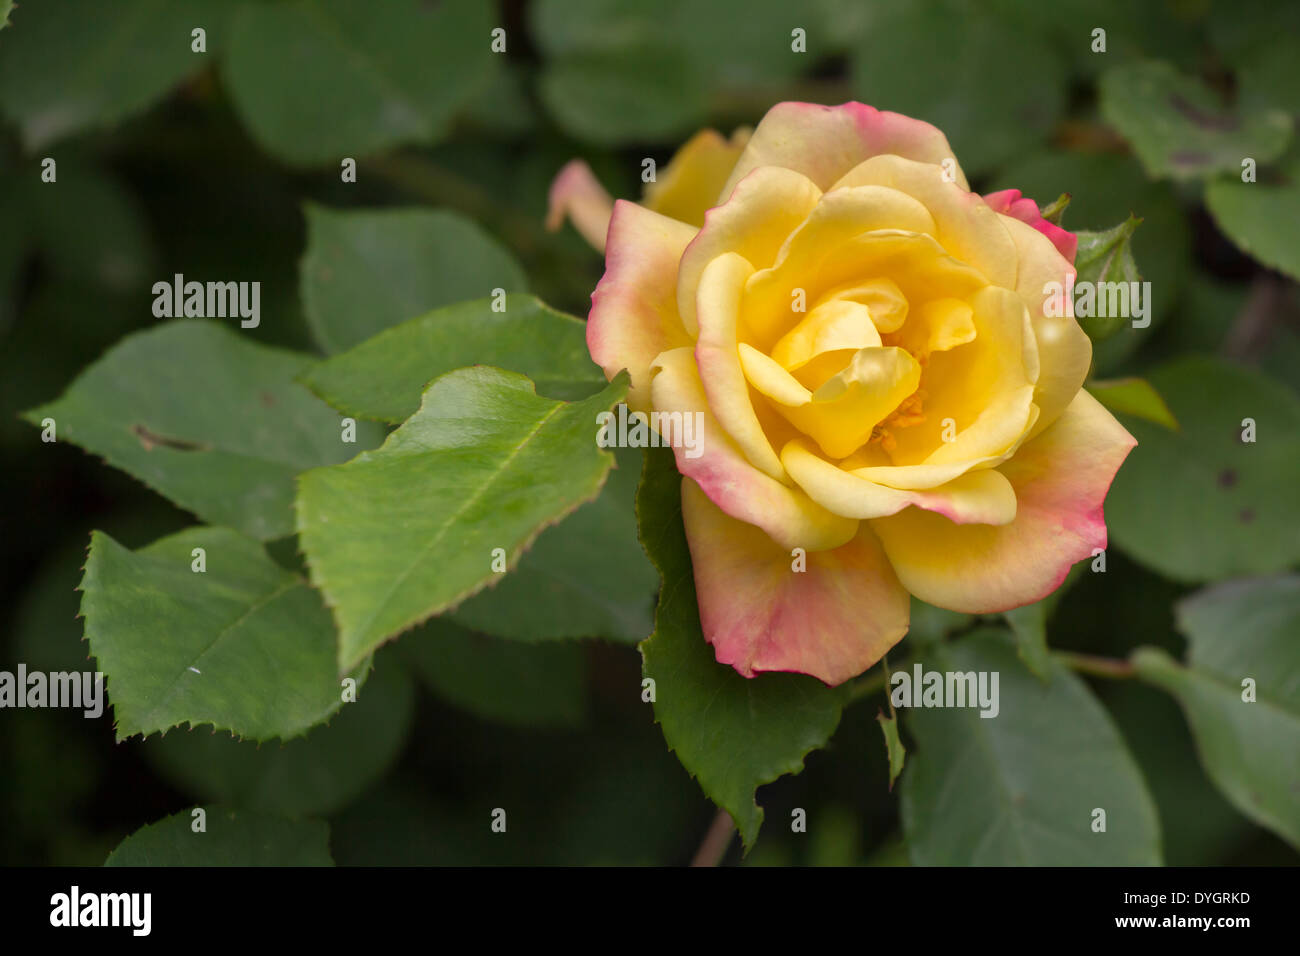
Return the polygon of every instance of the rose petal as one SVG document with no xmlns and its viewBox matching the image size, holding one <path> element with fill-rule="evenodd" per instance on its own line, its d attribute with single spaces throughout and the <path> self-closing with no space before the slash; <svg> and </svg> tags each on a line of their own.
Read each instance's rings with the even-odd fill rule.
<svg viewBox="0 0 1300 956">
<path fill-rule="evenodd" d="M 1082 389 L 1055 423 L 999 467 L 1014 488 L 1018 504 L 1015 520 L 1003 526 L 955 524 L 941 515 L 915 507 L 871 522 L 904 586 L 918 598 L 937 606 L 967 613 L 994 613 L 1040 600 L 1058 587 L 1072 565 L 1108 543 L 1103 513 L 1105 495 L 1118 468 L 1136 442 L 1111 414 Z"/>
<path fill-rule="evenodd" d="M 775 480 L 750 464 L 710 410 L 691 348 L 677 348 L 661 354 L 655 361 L 652 388 L 654 409 L 665 413 L 700 414 L 702 425 L 696 433 L 701 437 L 695 458 L 689 448 L 674 446 L 679 472 L 695 480 L 714 503 L 734 519 L 756 526 L 784 548 L 801 547 L 810 552 L 836 548 L 853 538 L 859 525 L 856 520 L 834 515 L 812 501 L 803 491 Z"/>
<path fill-rule="evenodd" d="M 854 518 L 867 519 L 892 515 L 911 505 L 937 512 L 958 523 L 1006 524 L 1014 519 L 1017 507 L 1015 493 L 1009 481 L 995 469 L 984 469 L 968 472 L 942 485 L 922 491 L 897 490 L 862 478 L 819 455 L 806 439 L 797 439 L 786 444 L 782 452 L 782 460 L 787 472 L 812 499 L 834 513 Z"/>
<path fill-rule="evenodd" d="M 1006 217 L 1006 225 L 1018 249 L 1019 271 L 1016 289 L 1029 311 L 1035 334 L 1041 369 L 1034 400 L 1042 412 L 1033 434 L 1041 433 L 1055 420 L 1077 393 L 1089 371 L 1092 355 L 1091 341 L 1073 316 L 1073 305 L 1068 296 L 1064 297 L 1065 315 L 1049 317 L 1043 314 L 1048 295 L 1043 291 L 1048 282 L 1064 283 L 1076 271 L 1042 234 L 1021 222 Z"/>
<path fill-rule="evenodd" d="M 834 106 L 785 101 L 772 107 L 754 132 L 722 191 L 725 196 L 752 170 L 765 166 L 780 166 L 800 172 L 825 190 L 860 162 L 877 155 L 892 154 L 938 166 L 948 159 L 956 182 L 964 189 L 970 188 L 943 133 L 928 123 L 895 113 L 878 110 L 856 101 Z"/>
<path fill-rule="evenodd" d="M 677 263 L 694 234 L 694 228 L 621 199 L 616 203 L 610 223 L 605 273 L 593 293 L 587 329 L 587 343 L 591 356 L 611 380 L 621 369 L 628 369 L 632 384 L 626 401 L 631 409 L 648 410 L 649 403 L 650 364 L 662 351 L 691 344 L 676 309 L 675 283 Z"/>
<path fill-rule="evenodd" d="M 613 199 L 595 177 L 587 163 L 576 159 L 566 164 L 554 179 L 549 190 L 546 228 L 550 231 L 558 231 L 567 217 L 586 241 L 598 251 L 605 252 L 607 230 L 613 210 Z"/>
<path fill-rule="evenodd" d="M 708 211 L 704 225 L 682 255 L 677 280 L 678 307 L 685 327 L 692 336 L 697 335 L 696 297 L 701 276 L 708 264 L 720 255 L 730 252 L 743 256 L 755 269 L 771 266 L 789 235 L 813 211 L 822 193 L 807 177 L 786 169 L 769 167 L 756 170 L 737 186 L 725 203 Z"/>
<path fill-rule="evenodd" d="M 1017 249 L 1005 225 L 1009 219 L 993 211 L 980 197 L 954 182 L 947 181 L 938 167 L 896 156 L 877 156 L 865 161 L 845 174 L 829 191 L 869 185 L 885 186 L 907 194 L 922 203 L 933 217 L 937 228 L 933 234 L 948 253 L 982 272 L 991 283 L 1006 288 L 1015 288 L 1017 272 Z"/>
<path fill-rule="evenodd" d="M 1069 263 L 1073 263 L 1077 252 L 1077 237 L 1061 227 L 1043 218 L 1037 203 L 1027 197 L 1023 197 L 1019 189 L 1008 189 L 984 195 L 985 202 L 996 211 L 1027 224 L 1045 235 Z"/>
<path fill-rule="evenodd" d="M 705 212 L 722 201 L 722 189 L 752 132 L 747 126 L 736 130 L 729 141 L 710 128 L 699 132 L 682 146 L 663 169 L 659 170 L 654 181 L 646 185 L 643 196 L 643 204 L 654 211 L 698 227 L 703 225 Z"/>
<path fill-rule="evenodd" d="M 769 670 L 809 674 L 832 686 L 858 675 L 873 665 L 907 633 L 910 602 L 874 537 L 864 524 L 852 540 L 835 549 L 805 554 L 806 570 L 795 571 L 791 549 L 772 541 L 761 530 L 725 515 L 692 480 L 682 480 L 683 520 L 692 557 L 703 634 L 714 647 L 717 660 L 747 677 Z"/>
</svg>

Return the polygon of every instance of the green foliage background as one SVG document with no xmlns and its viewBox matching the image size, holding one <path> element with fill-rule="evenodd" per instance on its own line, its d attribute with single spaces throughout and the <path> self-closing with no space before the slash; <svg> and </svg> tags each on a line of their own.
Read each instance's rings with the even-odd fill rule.
<svg viewBox="0 0 1300 956">
<path fill-rule="evenodd" d="M 5 483 L 0 669 L 108 669 L 117 727 L 74 711 L 0 710 L 0 863 L 686 863 L 716 813 L 710 798 L 732 811 L 754 864 L 1295 863 L 1300 844 L 1300 7 L 1265 0 L 36 0 L 0 5 L 0 478 Z M 549 181 L 581 155 L 616 197 L 638 197 L 643 157 L 662 163 L 698 127 L 753 125 L 774 102 L 857 100 L 933 121 L 947 133 L 976 190 L 1014 187 L 1044 204 L 1069 191 L 1064 225 L 1101 233 L 1137 216 L 1131 264 L 1153 284 L 1150 328 L 1097 336 L 1097 379 L 1147 378 L 1180 426 L 1123 416 L 1139 441 L 1105 505 L 1112 539 L 1104 575 L 1084 568 L 1043 606 L 978 621 L 920 606 L 896 659 L 1003 673 L 1004 715 L 984 722 L 970 712 L 918 711 L 883 724 L 878 671 L 844 692 L 772 675 L 745 683 L 699 642 L 670 473 L 654 454 L 580 459 L 566 422 L 616 401 L 582 350 L 581 320 L 603 264 L 573 231 L 543 228 Z M 476 524 L 461 513 L 419 587 L 378 600 L 355 569 L 421 550 L 438 518 L 418 468 L 498 474 L 497 496 Z M 188 279 L 262 282 L 262 322 L 155 320 L 151 286 L 183 272 Z M 500 464 L 517 429 L 541 428 L 561 475 L 526 503 L 526 482 Z M 208 634 L 239 626 L 237 652 L 209 673 L 244 667 L 217 696 L 179 681 Z M 458 605 L 483 580 L 456 565 L 455 553 L 509 542 L 512 573 Z M 331 609 L 360 626 L 342 655 L 361 685 L 356 703 L 334 700 Z M 523 409 L 472 445 L 425 449 L 460 433 L 456 409 Z M 1089 787 L 1099 781 L 1110 819 L 1105 836 L 1088 832 Z M 323 439 L 344 411 L 360 419 L 355 449 Z M 146 448 L 125 425 L 137 419 L 187 447 Z M 189 807 L 208 807 L 212 840 L 189 842 Z M 187 571 L 193 546 L 208 548 L 202 586 Z M 529 376 L 454 372 L 479 361 Z M 1239 703 L 1243 675 L 1258 680 L 1260 702 Z M 37 424 L 51 414 L 59 443 L 41 443 Z M 659 684 L 652 708 L 641 699 L 643 671 Z M 506 314 L 486 305 L 494 287 L 510 293 Z M 340 182 L 340 159 L 357 159 L 357 182 Z M 57 183 L 41 183 L 41 159 L 57 159 Z M 1241 182 L 1241 158 L 1257 161 L 1257 183 Z M 492 834 L 494 808 L 507 808 L 507 834 Z M 504 28 L 507 54 L 490 52 L 491 30 Z M 791 30 L 806 31 L 807 53 L 791 53 Z M 191 51 L 191 29 L 206 30 L 206 52 Z M 1254 444 L 1238 440 L 1244 417 L 1258 429 Z"/>
</svg>

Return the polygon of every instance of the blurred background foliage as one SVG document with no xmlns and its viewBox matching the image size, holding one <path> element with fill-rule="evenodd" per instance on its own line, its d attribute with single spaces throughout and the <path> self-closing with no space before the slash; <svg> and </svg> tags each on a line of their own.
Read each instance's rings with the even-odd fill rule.
<svg viewBox="0 0 1300 956">
<path fill-rule="evenodd" d="M 1184 430 L 1130 425 L 1141 440 L 1106 505 L 1113 540 L 1106 574 L 1081 574 L 1047 619 L 1052 647 L 1124 658 L 1138 644 L 1184 653 L 1173 604 L 1207 581 L 1294 569 L 1300 558 L 1297 481 L 1300 368 L 1300 141 L 1291 133 L 1300 102 L 1300 6 L 1253 0 L 992 0 L 657 0 L 385 0 L 174 0 L 33 0 L 0 12 L 0 208 L 0 468 L 5 486 L 0 666 L 63 671 L 86 666 L 75 588 L 92 526 L 133 549 L 194 522 L 141 485 L 67 443 L 48 445 L 16 413 L 57 397 L 76 375 L 126 333 L 153 325 L 151 283 L 174 275 L 262 281 L 261 341 L 321 354 L 410 315 L 382 316 L 363 334 L 339 314 L 307 309 L 299 264 L 316 229 L 326 255 L 330 209 L 429 206 L 455 218 L 465 237 L 418 251 L 432 263 L 471 248 L 457 273 L 480 267 L 580 317 L 603 266 L 573 230 L 543 230 L 548 182 L 567 159 L 581 155 L 616 196 L 637 197 L 644 156 L 662 164 L 696 128 L 753 125 L 776 101 L 863 102 L 930 120 L 944 130 L 978 191 L 1015 187 L 1043 204 L 1069 191 L 1066 228 L 1102 230 L 1139 215 L 1133 254 L 1155 297 L 1150 329 L 1125 329 L 1096 348 L 1098 377 L 1147 376 L 1160 388 Z M 52 709 L 0 713 L 0 863 L 98 864 L 128 832 L 199 802 L 328 821 L 337 863 L 678 863 L 690 860 L 715 811 L 667 748 L 639 694 L 640 661 L 630 642 L 650 631 L 649 600 L 610 625 L 612 640 L 529 645 L 478 634 L 492 608 L 433 623 L 381 651 L 359 705 L 295 743 L 253 745 L 200 729 L 114 744 L 110 722 Z M 829 746 L 808 756 L 805 772 L 759 791 L 770 821 L 748 864 L 900 864 L 908 859 L 873 706 L 850 706 Z M 1240 814 L 1207 779 L 1176 703 L 1145 684 L 1090 680 L 1132 749 L 1159 810 L 1166 863 L 1296 863 L 1296 851 Z M 1204 451 L 1227 441 L 1241 400 L 1274 428 L 1228 482 Z M 409 269 L 397 276 L 427 309 L 468 295 Z M 635 552 L 618 559 L 651 590 L 654 576 Z M 493 807 L 511 808 L 507 835 L 488 832 Z M 1258 183 L 1241 186 L 1240 156 L 1258 160 Z M 807 835 L 783 825 L 795 807 L 808 810 Z M 41 183 L 41 159 L 57 158 L 58 185 Z M 357 159 L 357 182 L 340 182 L 341 157 Z M 506 29 L 507 53 L 490 52 L 493 28 Z M 807 53 L 791 53 L 792 29 L 805 30 Z M 191 51 L 192 28 L 206 30 L 206 51 Z M 292 539 L 272 549 L 292 566 Z M 1106 30 L 1106 52 L 1092 50 L 1097 27 Z"/>
</svg>

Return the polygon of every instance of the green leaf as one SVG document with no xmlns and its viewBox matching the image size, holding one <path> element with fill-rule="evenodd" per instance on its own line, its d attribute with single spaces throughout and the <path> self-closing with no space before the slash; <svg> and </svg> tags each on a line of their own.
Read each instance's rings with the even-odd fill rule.
<svg viewBox="0 0 1300 956">
<path fill-rule="evenodd" d="M 983 630 L 953 643 L 927 648 L 921 665 L 925 671 L 998 674 L 997 716 L 984 718 L 979 707 L 913 707 L 905 717 L 915 743 L 901 787 L 901 813 L 912 862 L 916 865 L 1151 865 L 1161 863 L 1160 837 L 1156 810 L 1138 769 L 1109 715 L 1080 679 L 1054 660 L 1049 684 L 1038 681 L 1018 660 L 1013 640 L 1002 630 Z M 1106 832 L 1093 832 L 1095 809 L 1105 810 Z"/>
<path fill-rule="evenodd" d="M 910 602 L 910 622 L 906 640 L 912 644 L 924 644 L 942 641 L 950 634 L 968 626 L 975 620 L 974 616 L 930 605 L 912 596 Z"/>
<path fill-rule="evenodd" d="M 446 306 L 383 331 L 364 342 L 309 369 L 301 381 L 332 405 L 348 414 L 394 423 L 403 421 L 418 409 L 422 392 L 430 381 L 449 371 L 479 363 L 524 374 L 534 381 L 540 395 L 568 400 L 588 396 L 606 385 L 603 373 L 589 358 L 585 322 L 550 308 L 531 295 L 506 295 L 504 311 L 493 311 L 491 297 Z"/>
<path fill-rule="evenodd" d="M 109 17 L 97 0 L 35 0 L 17 5 L 13 28 L 0 49 L 0 109 L 18 125 L 26 150 L 35 151 L 83 130 L 112 125 L 151 106 L 187 76 L 208 66 L 226 19 L 225 4 L 210 0 L 117 0 Z M 191 30 L 199 26 L 207 29 L 208 54 L 191 52 Z M 0 24 L 9 13 L 0 11 Z"/>
<path fill-rule="evenodd" d="M 427 686 L 442 699 L 485 720 L 528 728 L 577 727 L 587 715 L 585 648 L 572 642 L 529 645 L 474 633 L 445 618 L 435 618 L 399 645 Z"/>
<path fill-rule="evenodd" d="M 1218 226 L 1238 247 L 1261 263 L 1284 272 L 1293 278 L 1300 279 L 1300 245 L 1296 242 L 1294 224 L 1300 220 L 1300 164 L 1289 166 L 1278 181 L 1243 182 L 1238 177 L 1216 179 L 1208 184 L 1205 195 L 1206 205 Z"/>
<path fill-rule="evenodd" d="M 1224 171 L 1240 171 L 1242 158 L 1251 157 L 1261 164 L 1282 155 L 1292 135 L 1292 120 L 1283 110 L 1255 107 L 1227 109 L 1207 86 L 1198 79 L 1181 74 L 1167 62 L 1148 62 L 1117 66 L 1104 73 L 1099 82 L 1100 111 L 1104 119 L 1131 143 L 1147 173 L 1156 178 L 1193 179 Z"/>
<path fill-rule="evenodd" d="M 876 719 L 882 730 L 885 739 L 889 763 L 889 787 L 891 791 L 905 764 L 906 750 L 899 737 L 898 722 L 896 716 L 885 717 L 884 712 L 878 712 Z"/>
<path fill-rule="evenodd" d="M 1112 411 L 1130 415 L 1175 431 L 1179 429 L 1178 423 L 1162 397 L 1147 380 L 1134 376 L 1121 379 L 1107 380 L 1093 380 L 1088 382 L 1087 389 L 1097 400 Z"/>
<path fill-rule="evenodd" d="M 654 711 L 669 747 L 713 802 L 732 815 L 746 848 L 754 846 L 764 815 L 754 798 L 756 788 L 783 775 L 801 772 L 805 755 L 826 743 L 838 724 L 845 694 L 805 675 L 766 673 L 747 680 L 730 667 L 718 663 L 702 633 L 690 558 L 681 517 L 680 479 L 670 450 L 649 450 L 637 504 L 641 541 L 663 579 L 653 635 L 641 644 L 644 676 L 655 683 Z"/>
<path fill-rule="evenodd" d="M 320 598 L 302 579 L 274 563 L 259 544 L 224 528 L 192 528 L 132 552 L 101 532 L 93 533 L 80 590 L 84 592 L 81 609 L 90 650 L 107 679 L 119 740 L 181 725 L 209 724 L 255 740 L 297 737 L 338 710 L 342 703 L 333 626 Z M 205 572 L 194 572 L 194 548 L 204 548 Z M 363 681 L 363 669 L 349 675 Z"/>
<path fill-rule="evenodd" d="M 294 0 L 287 2 L 242 4 L 233 18 L 223 76 L 237 112 L 261 146 L 279 158 L 295 164 L 338 164 L 344 156 L 356 159 L 404 143 L 430 143 L 444 133 L 453 115 L 487 80 L 492 64 L 490 31 L 495 25 L 491 7 L 476 0 L 447 0 L 435 5 L 412 0 L 389 0 L 381 4 L 358 4 L 348 0 Z"/>
<path fill-rule="evenodd" d="M 253 811 L 297 817 L 337 813 L 367 791 L 397 759 L 405 743 L 414 710 L 414 683 L 389 660 L 374 671 L 353 700 L 345 704 L 327 725 L 314 727 L 305 737 L 282 744 L 239 741 L 227 734 L 193 730 L 171 732 L 144 742 L 141 753 L 158 774 L 191 797 Z"/>
<path fill-rule="evenodd" d="M 983 173 L 1041 143 L 1066 106 L 1066 73 L 1064 60 L 1048 47 L 1039 32 L 1026 28 L 1022 17 L 1001 19 L 978 5 L 942 1 L 925 3 L 886 3 L 856 45 L 852 58 L 852 87 L 858 98 L 874 106 L 926 120 L 943 130 L 967 175 Z M 1018 51 L 1014 58 L 1003 55 L 1008 48 Z M 1034 76 L 1033 84 L 1023 82 L 1024 76 Z"/>
<path fill-rule="evenodd" d="M 1272 573 L 1300 562 L 1300 538 L 1293 531 L 1300 523 L 1300 500 L 1294 490 L 1300 483 L 1300 399 L 1291 390 L 1259 373 L 1217 359 L 1189 357 L 1158 367 L 1148 377 L 1183 428 L 1177 432 L 1130 417 L 1124 423 L 1139 442 L 1120 470 L 1106 499 L 1105 510 L 1111 541 L 1145 565 L 1176 581 L 1197 582 L 1235 575 Z M 1254 421 L 1255 442 L 1243 441 L 1246 418 Z"/>
<path fill-rule="evenodd" d="M 1300 705 L 1300 576 L 1293 575 L 1234 581 L 1199 592 L 1176 605 L 1178 627 L 1188 638 L 1187 665 L 1181 666 L 1163 651 L 1146 647 L 1134 653 L 1132 660 L 1141 678 L 1171 693 L 1180 703 L 1194 735 L 1202 764 L 1218 788 L 1243 814 L 1300 848 Z M 1245 689 L 1249 678 L 1253 694 Z"/>
<path fill-rule="evenodd" d="M 337 210 L 311 204 L 305 206 L 308 240 L 300 271 L 302 301 L 315 336 L 328 353 L 346 350 L 393 326 L 444 305 L 493 295 L 493 290 L 522 291 L 527 288 L 524 273 L 507 250 L 472 221 L 452 212 L 412 208 L 373 210 Z"/>
<path fill-rule="evenodd" d="M 570 55 L 550 64 L 542 75 L 539 93 L 549 112 L 567 132 L 586 141 L 610 147 L 649 140 L 680 139 L 705 121 L 707 98 L 705 85 L 683 52 L 670 46 L 654 46 Z"/>
<path fill-rule="evenodd" d="M 57 439 L 71 441 L 131 475 L 211 524 L 229 526 L 264 541 L 293 532 L 293 476 L 311 467 L 342 461 L 374 443 L 379 430 L 359 423 L 355 443 L 344 443 L 340 417 L 295 380 L 314 360 L 299 353 L 255 344 L 244 335 L 214 321 L 176 319 L 126 337 L 84 371 L 58 400 L 23 413 L 23 419 L 38 426 L 46 416 L 55 420 Z"/>
<path fill-rule="evenodd" d="M 13 0 L 0 0 L 0 31 L 10 25 L 9 18 L 14 8 L 14 4 Z"/>
<path fill-rule="evenodd" d="M 653 605 L 658 576 L 638 542 L 634 507 L 637 483 L 641 470 L 641 454 L 633 448 L 616 452 L 616 464 L 599 496 L 556 525 L 545 530 L 520 560 L 518 567 L 492 587 L 472 597 L 454 611 L 454 618 L 465 626 L 494 635 L 525 641 L 578 637 L 603 637 L 635 644 L 653 631 Z"/>
<path fill-rule="evenodd" d="M 205 808 L 205 832 L 193 832 L 196 822 L 191 810 L 184 810 L 140 829 L 128 837 L 109 855 L 104 865 L 136 867 L 201 866 L 239 867 L 258 866 L 296 867 L 307 866 L 334 866 L 329 851 L 329 826 L 319 821 L 291 821 L 272 816 L 212 806 Z"/>
<path fill-rule="evenodd" d="M 1131 216 L 1121 225 L 1102 232 L 1077 231 L 1078 248 L 1075 260 L 1078 283 L 1136 283 L 1140 278 L 1130 247 L 1131 238 L 1141 220 Z M 1110 308 L 1109 297 L 1098 287 L 1090 307 L 1083 304 L 1076 293 L 1075 308 L 1079 323 L 1094 342 L 1102 341 L 1117 332 L 1130 321 L 1131 315 L 1102 313 L 1133 311 L 1132 306 L 1127 310 Z"/>
<path fill-rule="evenodd" d="M 1050 659 L 1046 633 L 1047 606 L 1043 600 L 1006 611 L 1003 615 L 1015 636 L 1018 657 L 1031 672 L 1041 680 L 1048 680 L 1050 676 Z"/>
<path fill-rule="evenodd" d="M 492 581 L 495 550 L 512 566 L 541 530 L 598 494 L 614 456 L 595 446 L 596 416 L 626 394 L 627 375 L 621 375 L 597 396 L 570 404 L 540 398 L 525 377 L 485 366 L 454 371 L 435 381 L 424 394 L 422 407 L 378 448 L 344 465 L 309 471 L 299 480 L 298 526 L 314 584 L 323 591 L 339 625 L 341 666 L 352 667 L 379 644 L 408 628 L 459 603 Z"/>
<path fill-rule="evenodd" d="M 1040 214 L 1044 220 L 1059 226 L 1071 201 L 1071 193 L 1063 192 L 1053 201 L 1040 209 Z"/>
</svg>

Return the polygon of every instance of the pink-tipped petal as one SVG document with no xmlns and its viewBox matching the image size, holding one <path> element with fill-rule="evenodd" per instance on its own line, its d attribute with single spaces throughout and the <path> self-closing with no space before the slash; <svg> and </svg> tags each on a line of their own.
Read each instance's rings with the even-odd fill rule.
<svg viewBox="0 0 1300 956">
<path fill-rule="evenodd" d="M 1011 217 L 1027 224 L 1045 235 L 1069 263 L 1073 263 L 1077 250 L 1077 236 L 1042 217 L 1038 204 L 1028 197 L 1023 197 L 1019 189 L 1008 189 L 984 195 L 984 200 L 995 211 Z"/>
<path fill-rule="evenodd" d="M 621 199 L 615 205 L 610 222 L 605 273 L 593 293 L 587 329 L 587 343 L 592 358 L 611 380 L 622 368 L 629 371 L 632 385 L 627 400 L 629 407 L 642 411 L 649 410 L 651 364 L 661 352 L 691 344 L 679 317 L 676 302 L 676 273 L 681 254 L 696 233 L 692 227 Z"/>
<path fill-rule="evenodd" d="M 735 520 L 754 526 L 766 537 L 786 548 L 801 547 L 810 552 L 837 548 L 852 539 L 858 529 L 859 521 L 833 514 L 814 502 L 806 493 L 772 478 L 752 465 L 709 408 L 692 348 L 678 348 L 663 353 L 655 360 L 652 393 L 654 409 L 661 414 L 691 416 L 700 425 L 693 431 L 697 438 L 694 450 L 679 442 L 673 446 L 680 473 L 695 480 L 718 506 Z"/>
<path fill-rule="evenodd" d="M 1104 498 L 1118 468 L 1137 442 L 1088 392 L 1081 390 L 1055 423 L 999 467 L 1014 489 L 1017 500 L 1016 519 L 1004 525 L 955 524 L 939 514 L 914 507 L 870 522 L 904 587 L 929 604 L 966 613 L 993 613 L 1038 601 L 1057 589 L 1072 565 L 1108 544 L 1103 512 Z"/>
<path fill-rule="evenodd" d="M 806 673 L 834 686 L 867 670 L 904 636 L 909 623 L 909 599 L 896 578 L 877 540 L 864 524 L 853 539 L 836 549 L 796 556 L 755 527 L 725 515 L 692 480 L 682 480 L 683 517 L 693 563 L 702 629 L 720 663 L 730 665 L 746 678 L 768 671 Z"/>
<path fill-rule="evenodd" d="M 613 199 L 599 182 L 586 162 L 575 159 L 567 163 L 556 176 L 549 190 L 546 228 L 551 231 L 559 230 L 567 217 L 590 245 L 598 251 L 605 252 L 607 230 L 613 209 Z"/>
<path fill-rule="evenodd" d="M 725 198 L 742 178 L 760 166 L 780 166 L 803 173 L 824 191 L 860 162 L 877 155 L 890 154 L 940 166 L 947 161 L 954 179 L 964 190 L 970 188 L 943 132 L 928 123 L 895 113 L 878 110 L 856 101 L 834 106 L 785 101 L 771 108 L 756 128 L 722 191 Z"/>
</svg>

